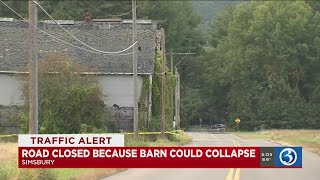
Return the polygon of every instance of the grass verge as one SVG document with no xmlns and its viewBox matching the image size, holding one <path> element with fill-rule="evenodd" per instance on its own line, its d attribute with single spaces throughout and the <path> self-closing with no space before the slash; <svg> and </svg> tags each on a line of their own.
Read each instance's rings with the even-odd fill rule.
<svg viewBox="0 0 320 180">
<path fill-rule="evenodd" d="M 250 139 L 266 139 L 273 142 L 284 145 L 289 145 L 302 146 L 304 149 L 320 154 L 320 130 L 264 130 L 266 131 L 252 132 L 240 132 L 234 133 L 240 137 Z"/>
<path fill-rule="evenodd" d="M 49 180 L 61 179 L 66 180 L 75 180 L 100 179 L 125 170 L 125 169 L 114 168 L 114 169 L 109 168 L 107 169 L 61 169 L 19 169 L 17 164 L 18 154 L 18 148 L 17 143 L 0 143 L 0 179 L 7 180 L 40 180 L 44 179 Z M 169 139 L 158 139 L 156 135 L 152 137 L 143 135 L 144 136 L 139 136 L 138 140 L 136 140 L 131 136 L 127 136 L 125 140 L 125 145 L 128 146 L 179 146 L 187 144 L 191 141 L 191 137 L 187 136 L 182 133 L 178 134 L 172 134 L 166 137 Z"/>
<path fill-rule="evenodd" d="M 182 146 L 188 144 L 190 141 L 191 143 L 192 138 L 183 133 L 179 134 L 172 134 L 169 136 L 167 135 L 165 139 L 158 138 L 158 134 L 156 137 L 145 136 L 141 136 L 141 134 L 138 139 L 136 139 L 132 136 L 127 136 L 125 140 L 125 145 L 128 146 L 140 146 L 144 147 L 151 146 Z M 152 140 L 152 139 L 154 139 L 156 140 Z"/>
</svg>

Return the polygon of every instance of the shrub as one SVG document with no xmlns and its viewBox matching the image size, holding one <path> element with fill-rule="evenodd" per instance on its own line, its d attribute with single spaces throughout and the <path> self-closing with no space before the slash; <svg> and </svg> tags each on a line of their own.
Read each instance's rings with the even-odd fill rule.
<svg viewBox="0 0 320 180">
<path fill-rule="evenodd" d="M 39 112 L 39 133 L 79 133 L 82 131 L 90 132 L 90 130 L 95 131 L 98 129 L 105 130 L 108 118 L 107 114 L 104 107 L 103 94 L 94 75 L 83 75 L 82 72 L 93 72 L 94 70 L 78 65 L 70 58 L 54 54 L 50 54 L 40 63 L 39 78 L 39 103 L 40 107 Z M 25 132 L 28 128 L 28 101 L 24 113 L 19 114 L 21 120 L 22 128 Z M 28 98 L 28 84 L 26 80 L 24 88 L 24 96 Z M 80 127 L 84 124 L 91 128 Z"/>
</svg>

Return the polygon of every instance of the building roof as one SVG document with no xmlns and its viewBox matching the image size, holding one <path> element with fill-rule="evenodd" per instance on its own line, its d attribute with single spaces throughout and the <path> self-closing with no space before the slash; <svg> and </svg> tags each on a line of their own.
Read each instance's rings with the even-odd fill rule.
<svg viewBox="0 0 320 180">
<path fill-rule="evenodd" d="M 109 52 L 114 51 L 118 51 L 128 48 L 132 43 L 132 21 L 128 20 L 123 20 L 119 22 L 103 20 L 90 23 L 86 23 L 81 21 L 59 21 L 70 33 L 88 45 L 100 50 Z M 97 73 L 116 74 L 131 74 L 133 70 L 132 65 L 132 54 L 127 55 L 115 56 L 91 53 L 84 50 L 80 50 L 65 44 L 43 33 L 38 31 L 38 55 L 41 60 L 47 53 L 56 52 L 66 54 L 72 57 L 80 64 L 96 69 Z M 28 25 L 25 21 L 11 20 L 0 21 L 0 71 L 17 72 L 27 66 L 28 60 L 28 45 L 27 41 Z M 157 39 L 157 31 L 156 24 L 150 21 L 138 21 L 137 27 L 138 45 L 142 48 L 138 53 L 138 74 L 149 74 L 153 72 L 155 53 Z M 88 49 L 70 36 L 55 24 L 51 22 L 48 21 L 39 23 L 38 28 L 52 35 L 69 43 Z M 131 49 L 122 53 L 132 53 Z"/>
</svg>

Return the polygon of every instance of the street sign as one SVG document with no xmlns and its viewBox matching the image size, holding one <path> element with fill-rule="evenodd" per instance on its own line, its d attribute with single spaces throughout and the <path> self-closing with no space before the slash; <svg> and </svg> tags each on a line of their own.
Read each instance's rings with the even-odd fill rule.
<svg viewBox="0 0 320 180">
<path fill-rule="evenodd" d="M 235 122 L 239 124 L 241 122 L 240 118 L 236 118 L 235 121 Z"/>
</svg>

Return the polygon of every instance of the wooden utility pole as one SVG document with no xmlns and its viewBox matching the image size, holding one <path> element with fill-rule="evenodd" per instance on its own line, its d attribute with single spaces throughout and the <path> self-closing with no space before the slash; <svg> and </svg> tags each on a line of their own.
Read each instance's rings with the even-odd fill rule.
<svg viewBox="0 0 320 180">
<path fill-rule="evenodd" d="M 171 72 L 175 73 L 174 72 L 173 65 L 173 53 L 171 51 L 170 55 L 171 65 L 171 70 L 170 68 Z"/>
<path fill-rule="evenodd" d="M 177 66 L 189 55 L 192 55 L 196 53 L 192 53 L 189 52 L 185 53 L 177 53 L 169 52 L 171 53 L 167 53 L 167 55 L 170 55 L 171 63 L 171 71 L 176 73 L 174 73 L 176 77 L 176 85 L 175 90 L 172 91 L 171 100 L 171 104 L 172 120 L 172 124 L 174 120 L 175 120 L 176 127 L 179 128 L 180 128 L 180 76 L 177 70 Z M 185 57 L 180 60 L 177 64 L 173 66 L 173 55 L 185 55 Z M 174 96 L 175 98 L 172 97 Z M 175 119 L 174 118 L 175 116 Z"/>
<path fill-rule="evenodd" d="M 148 105 L 148 120 L 147 127 L 149 130 L 150 126 L 151 119 L 152 113 L 152 75 L 149 75 L 149 90 Z"/>
<path fill-rule="evenodd" d="M 179 87 L 178 82 L 178 72 L 176 66 L 175 68 L 176 83 L 175 90 L 175 122 L 177 129 L 179 129 L 178 118 L 179 114 L 178 103 L 179 98 L 178 100 L 178 85 Z"/>
<path fill-rule="evenodd" d="M 29 23 L 30 21 L 29 28 L 28 40 L 29 62 L 29 133 L 32 134 L 38 134 L 38 71 L 37 50 L 37 45 L 36 47 L 37 41 L 37 5 L 32 1 L 34 0 L 29 0 Z"/>
<path fill-rule="evenodd" d="M 137 48 L 135 44 L 133 47 L 133 72 L 134 90 L 134 136 L 137 140 L 138 136 L 138 98 L 137 79 L 137 56 L 136 52 Z M 133 42 L 134 44 L 137 40 L 136 23 L 137 20 L 136 15 L 136 0 L 132 0 L 132 12 L 133 30 Z"/>
<path fill-rule="evenodd" d="M 175 101 L 176 112 L 175 117 L 176 115 L 176 123 L 178 130 L 180 127 L 180 76 L 177 70 L 177 68 L 175 68 L 176 76 L 177 79 L 176 84 L 176 92 L 175 97 L 176 103 Z"/>
<path fill-rule="evenodd" d="M 165 77 L 166 67 L 166 63 L 165 58 L 166 60 L 165 53 L 165 35 L 163 27 L 161 30 L 161 48 L 162 54 L 161 52 L 162 58 L 162 96 L 161 100 L 162 104 L 162 108 L 161 125 L 161 138 L 165 138 L 165 133 L 164 135 L 165 129 L 165 118 L 166 120 L 165 113 L 165 100 L 166 92 L 165 94 L 166 88 L 166 81 Z"/>
<path fill-rule="evenodd" d="M 175 94 L 174 88 L 171 93 L 171 119 L 172 127 L 175 128 L 174 125 L 174 92 Z M 173 74 L 174 74 L 173 63 L 173 56 L 172 51 L 170 57 L 171 63 L 171 67 L 170 69 Z"/>
</svg>

